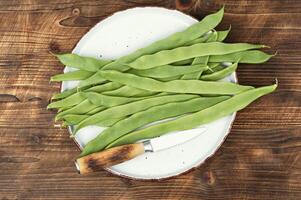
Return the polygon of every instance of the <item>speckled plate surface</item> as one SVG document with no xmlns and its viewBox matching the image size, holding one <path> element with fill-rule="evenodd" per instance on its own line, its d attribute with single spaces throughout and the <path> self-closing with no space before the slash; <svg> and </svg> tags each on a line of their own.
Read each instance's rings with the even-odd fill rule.
<svg viewBox="0 0 301 200">
<path fill-rule="evenodd" d="M 177 11 L 154 7 L 146 7 L 142 8 L 135 8 L 119 12 L 107 18 L 99 23 L 88 32 L 79 42 L 76 46 L 73 52 L 80 55 L 90 56 L 98 58 L 115 59 L 121 56 L 128 54 L 157 40 L 165 37 L 175 32 L 180 31 L 197 22 L 197 20 L 189 16 Z M 198 137 L 193 140 L 166 150 L 154 153 L 146 153 L 134 159 L 107 169 L 109 171 L 120 176 L 137 179 L 162 179 L 178 175 L 198 166 L 204 162 L 208 157 L 212 156 L 220 146 L 229 132 L 235 117 L 235 114 L 228 116 L 206 125 L 207 131 L 203 133 Z M 104 128 L 94 126 L 90 126 L 80 130 L 75 138 L 76 142 L 81 148 L 89 141 L 98 135 Z M 79 83 L 75 81 L 65 81 L 62 85 L 62 90 L 73 88 Z M 233 74 L 224 80 L 229 81 L 236 82 L 236 76 Z M 75 70 L 70 66 L 65 68 L 65 72 Z M 198 129 L 194 129 L 193 131 L 198 131 Z"/>
</svg>

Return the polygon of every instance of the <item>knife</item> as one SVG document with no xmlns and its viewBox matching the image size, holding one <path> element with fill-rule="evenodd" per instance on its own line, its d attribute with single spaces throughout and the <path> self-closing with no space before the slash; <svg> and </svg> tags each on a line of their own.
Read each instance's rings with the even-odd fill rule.
<svg viewBox="0 0 301 200">
<path fill-rule="evenodd" d="M 197 128 L 199 129 L 194 129 L 183 131 L 177 133 L 173 133 L 158 137 L 138 143 L 125 145 L 111 148 L 100 152 L 93 153 L 89 155 L 79 158 L 75 162 L 77 171 L 81 174 L 85 174 L 93 172 L 98 171 L 106 167 L 109 167 L 132 159 L 146 152 L 155 152 L 170 148 L 177 145 L 182 144 L 193 139 L 197 137 L 202 133 L 206 131 L 206 128 Z"/>
</svg>

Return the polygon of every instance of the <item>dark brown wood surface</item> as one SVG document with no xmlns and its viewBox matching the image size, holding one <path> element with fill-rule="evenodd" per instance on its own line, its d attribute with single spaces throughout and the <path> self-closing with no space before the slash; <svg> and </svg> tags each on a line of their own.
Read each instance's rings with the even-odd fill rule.
<svg viewBox="0 0 301 200">
<path fill-rule="evenodd" d="M 301 199 L 301 0 L 226 0 L 201 0 L 197 1 L 185 0 L 177 2 L 173 0 L 58 0 L 0 0 L 0 172 L 0 199 L 132 199 Z M 264 43 L 271 47 L 268 51 L 272 53 L 277 52 L 277 56 L 267 63 L 260 65 L 241 65 L 238 71 L 239 80 L 243 84 L 258 86 L 271 84 L 277 76 L 280 86 L 276 92 L 255 102 L 238 114 L 230 134 L 218 152 L 203 165 L 188 173 L 168 180 L 150 182 L 130 180 L 114 176 L 105 171 L 85 176 L 77 174 L 73 162 L 79 151 L 68 135 L 67 130 L 54 128 L 53 123 L 55 112 L 46 110 L 50 97 L 59 90 L 60 84 L 49 83 L 49 77 L 62 71 L 64 67 L 47 52 L 51 49 L 70 52 L 82 36 L 98 22 L 115 12 L 137 6 L 159 6 L 178 9 L 200 19 L 207 14 L 217 10 L 223 5 L 227 7 L 221 28 L 227 28 L 231 23 L 232 31 L 227 41 L 240 42 Z"/>
</svg>

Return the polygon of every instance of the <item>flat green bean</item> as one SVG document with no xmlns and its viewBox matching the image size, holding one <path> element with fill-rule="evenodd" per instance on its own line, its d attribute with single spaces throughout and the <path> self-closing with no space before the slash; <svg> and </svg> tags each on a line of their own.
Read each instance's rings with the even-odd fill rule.
<svg viewBox="0 0 301 200">
<path fill-rule="evenodd" d="M 177 66 L 169 65 L 159 66 L 154 68 L 143 70 L 132 69 L 127 72 L 128 73 L 136 74 L 136 75 L 145 77 L 158 78 L 167 78 L 180 75 L 188 74 L 193 72 L 197 72 L 208 69 L 207 65 L 199 64 L 194 64 L 196 65 L 184 66 Z"/>
<path fill-rule="evenodd" d="M 80 81 L 79 86 L 78 84 L 78 89 L 81 90 L 83 89 L 81 88 L 87 87 L 92 85 L 101 84 L 105 82 L 106 82 L 106 80 L 102 78 L 98 72 L 95 73 L 87 79 Z M 124 71 L 126 70 L 122 70 L 120 71 Z M 127 67 L 126 71 L 128 69 Z"/>
<path fill-rule="evenodd" d="M 63 118 L 66 125 L 76 125 L 82 121 L 90 116 L 91 115 L 87 115 L 69 114 L 70 115 L 65 115 Z M 109 118 L 105 120 L 104 120 L 98 124 L 94 124 L 97 126 L 104 127 L 109 127 L 113 125 L 124 118 Z"/>
<path fill-rule="evenodd" d="M 181 79 L 180 78 L 183 76 L 181 75 L 177 76 L 176 76 L 165 78 L 157 78 L 154 80 L 162 81 L 160 82 L 165 82 L 175 80 Z"/>
<path fill-rule="evenodd" d="M 179 47 L 171 50 L 166 50 L 155 53 L 156 54 L 142 56 L 129 64 L 130 68 L 141 69 L 147 69 L 176 62 L 187 59 L 201 56 L 214 55 L 222 55 L 242 51 L 261 48 L 266 47 L 263 45 L 259 45 L 243 43 L 239 43 L 233 44 L 217 42 L 211 42 L 209 43 L 201 43 L 190 46 Z"/>
<path fill-rule="evenodd" d="M 212 32 L 213 31 L 210 31 L 206 33 L 199 38 L 196 39 L 188 42 L 188 43 L 185 44 L 185 46 L 190 46 L 198 43 L 202 43 L 207 41 L 209 37 L 210 39 Z"/>
<path fill-rule="evenodd" d="M 200 94 L 221 94 L 230 95 L 239 93 L 246 90 L 252 89 L 254 87 L 248 86 L 244 86 L 233 83 L 227 82 L 215 82 L 196 80 L 177 80 L 166 82 L 162 82 L 149 78 L 136 76 L 136 75 L 109 70 L 104 70 L 106 71 L 102 71 L 102 76 L 106 79 L 116 82 L 150 91 L 157 92 L 185 93 Z"/>
<path fill-rule="evenodd" d="M 175 62 L 170 64 L 171 65 L 178 66 L 187 65 L 191 65 L 194 59 L 195 58 L 190 58 L 192 59 L 188 59 Z"/>
<path fill-rule="evenodd" d="M 199 79 L 206 81 L 216 81 L 224 78 L 230 75 L 234 72 L 235 72 L 238 66 L 238 63 L 235 63 L 227 67 L 223 67 L 225 68 L 219 71 L 215 72 L 214 73 L 201 76 L 201 78 Z"/>
<path fill-rule="evenodd" d="M 89 117 L 91 115 L 75 114 L 68 114 L 62 117 L 62 118 L 64 121 L 66 125 L 75 125 L 79 123 L 83 120 Z"/>
<path fill-rule="evenodd" d="M 64 115 L 71 114 L 84 114 L 98 107 L 99 106 L 97 106 L 93 104 L 88 100 L 86 99 L 70 109 L 63 111 L 57 114 L 55 118 L 55 121 L 62 119 Z"/>
<path fill-rule="evenodd" d="M 80 92 L 76 93 L 75 93 L 61 100 L 50 103 L 47 107 L 47 109 L 58 108 L 70 107 L 78 104 L 84 100 L 86 99 L 84 93 Z"/>
<path fill-rule="evenodd" d="M 92 72 L 96 72 L 98 70 L 102 67 L 112 62 L 113 61 L 107 60 L 103 60 L 90 57 L 80 56 L 81 55 L 66 53 L 68 54 L 53 54 L 57 57 L 61 63 L 65 65 L 70 67 L 79 69 Z"/>
<path fill-rule="evenodd" d="M 96 108 L 86 113 L 86 114 L 91 115 L 95 114 L 106 109 L 106 107 L 102 106 L 100 106 Z"/>
<path fill-rule="evenodd" d="M 88 93 L 83 93 L 83 95 L 86 98 L 77 105 L 67 110 L 60 112 L 56 117 L 57 120 L 62 118 L 64 115 L 69 114 L 83 114 L 89 112 L 95 113 L 95 109 L 99 111 L 99 106 L 104 107 L 111 107 L 120 105 L 140 100 L 146 98 L 144 97 L 137 98 L 119 97 L 109 96 L 100 94 L 93 92 L 86 92 Z"/>
<path fill-rule="evenodd" d="M 95 105 L 100 106 L 111 107 L 124 104 L 131 102 L 140 100 L 146 97 L 135 98 L 127 97 L 122 97 L 110 96 L 97 93 L 93 92 L 86 92 L 84 94 L 90 102 L 91 102 Z"/>
<path fill-rule="evenodd" d="M 86 99 L 86 97 L 83 92 L 77 92 L 79 93 L 75 93 L 59 101 L 52 102 L 52 103 L 48 105 L 47 109 L 54 108 L 59 108 L 70 107 L 78 104 L 81 102 Z M 122 84 L 114 82 L 110 82 L 105 84 L 95 86 L 87 89 L 84 91 L 91 92 L 96 92 L 101 93 L 110 91 L 110 92 L 123 86 L 122 85 Z"/>
<path fill-rule="evenodd" d="M 139 101 L 133 102 L 126 104 L 109 108 L 103 111 L 93 115 L 90 117 L 84 120 L 76 126 L 74 133 L 74 134 L 80 129 L 86 126 L 90 125 L 94 125 L 100 122 L 105 119 L 110 118 L 119 118 L 127 116 L 140 111 L 145 110 L 154 106 L 159 105 L 166 104 L 166 103 L 183 101 L 191 99 L 196 97 L 199 95 L 190 95 L 186 94 L 184 95 L 174 95 L 160 96 L 144 99 Z"/>
<path fill-rule="evenodd" d="M 144 97 L 153 95 L 158 94 L 158 92 L 154 92 L 141 89 L 139 89 L 134 87 L 126 86 L 126 85 L 118 89 L 112 91 L 108 91 L 101 94 L 112 96 L 129 97 Z"/>
<path fill-rule="evenodd" d="M 101 85 L 99 85 L 92 87 L 89 88 L 84 90 L 86 92 L 94 92 L 101 93 L 115 90 L 121 88 L 123 85 L 119 83 L 113 82 L 109 82 Z"/>
<path fill-rule="evenodd" d="M 203 71 L 202 69 L 201 71 L 188 74 L 183 75 L 181 78 L 183 80 L 197 80 L 202 76 L 200 75 L 204 72 Z"/>
<path fill-rule="evenodd" d="M 258 50 L 251 50 L 249 51 L 245 51 L 237 52 L 229 54 L 221 55 L 214 55 L 210 56 L 209 61 L 210 62 L 235 62 L 239 59 L 239 63 L 256 64 L 259 63 L 263 63 L 267 61 L 272 57 L 275 55 L 270 55 Z"/>
<path fill-rule="evenodd" d="M 54 100 L 62 99 L 67 97 L 71 95 L 76 93 L 77 92 L 77 88 L 73 88 L 73 89 L 66 90 L 60 93 L 54 95 L 51 99 Z"/>
<path fill-rule="evenodd" d="M 64 81 L 79 80 L 83 80 L 93 75 L 95 73 L 83 70 L 75 70 L 77 71 L 68 72 L 63 74 L 59 74 L 51 77 L 50 81 L 56 81 L 56 82 L 60 81 Z"/>
<path fill-rule="evenodd" d="M 267 86 L 249 90 L 234 96 L 227 100 L 221 102 L 215 105 L 208 108 L 195 113 L 178 118 L 174 120 L 165 122 L 145 128 L 145 129 L 138 130 L 128 134 L 114 141 L 114 142 L 106 147 L 109 148 L 117 146 L 136 142 L 142 139 L 148 139 L 160 136 L 169 132 L 176 131 L 186 130 L 191 129 L 196 127 L 213 121 L 245 108 L 245 107 L 258 98 L 262 96 L 272 92 L 276 89 L 277 85 Z"/>
<path fill-rule="evenodd" d="M 144 126 L 153 122 L 161 120 L 179 116 L 185 114 L 198 111 L 207 108 L 216 104 L 220 102 L 230 98 L 229 96 L 222 96 L 220 97 L 197 97 L 185 102 L 168 103 L 168 104 L 156 106 L 144 111 L 136 113 L 129 117 L 120 121 L 111 127 L 105 130 L 94 139 L 87 144 L 83 150 L 81 156 L 88 155 L 88 154 L 102 150 L 108 145 L 117 139 L 136 129 Z"/>
</svg>

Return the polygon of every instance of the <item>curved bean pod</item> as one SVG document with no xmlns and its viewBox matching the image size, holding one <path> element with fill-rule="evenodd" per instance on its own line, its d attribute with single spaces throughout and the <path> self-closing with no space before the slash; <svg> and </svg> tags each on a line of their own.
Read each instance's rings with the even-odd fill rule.
<svg viewBox="0 0 301 200">
<path fill-rule="evenodd" d="M 47 107 L 47 109 L 58 108 L 70 107 L 80 103 L 86 99 L 86 98 L 82 92 L 77 92 L 79 93 L 75 93 L 61 100 L 50 103 Z"/>
<path fill-rule="evenodd" d="M 98 107 L 99 106 L 97 106 L 93 104 L 88 100 L 87 99 L 81 102 L 77 105 L 67 110 L 61 112 L 56 115 L 55 120 L 56 121 L 62 119 L 64 115 L 71 114 L 84 114 Z"/>
<path fill-rule="evenodd" d="M 84 87 L 90 87 L 92 85 L 101 84 L 106 82 L 106 80 L 101 77 L 99 73 L 99 71 L 95 73 L 87 79 L 80 81 L 79 86 L 78 84 L 78 89 L 83 90 Z M 126 71 L 128 68 L 125 70 L 122 71 Z"/>
<path fill-rule="evenodd" d="M 127 72 L 129 73 L 136 74 L 136 75 L 145 77 L 158 78 L 167 78 L 180 75 L 187 74 L 194 72 L 198 72 L 200 71 L 207 70 L 208 69 L 207 65 L 199 64 L 194 64 L 196 65 L 184 66 L 175 66 L 169 65 L 159 66 L 154 68 L 143 70 L 132 69 Z"/>
<path fill-rule="evenodd" d="M 63 118 L 66 125 L 76 125 L 85 119 L 91 116 L 86 114 L 85 115 L 75 114 L 68 114 L 70 115 L 65 115 Z M 113 125 L 119 121 L 123 119 L 124 119 L 124 117 L 122 118 L 109 118 L 97 124 L 95 124 L 96 126 L 105 127 L 109 127 Z"/>
<path fill-rule="evenodd" d="M 156 80 L 163 82 L 172 81 L 173 80 L 177 80 L 181 78 L 183 76 L 181 75 L 177 76 L 176 76 L 165 78 L 156 78 Z"/>
<path fill-rule="evenodd" d="M 109 91 L 111 91 L 121 88 L 123 85 L 119 83 L 115 82 L 109 82 L 101 85 L 99 85 L 92 87 L 89 88 L 84 90 L 86 92 L 94 92 L 101 93 Z"/>
<path fill-rule="evenodd" d="M 188 59 L 175 62 L 170 64 L 171 65 L 178 66 L 187 65 L 191 65 L 194 59 L 195 58 L 190 58 L 192 59 Z"/>
<path fill-rule="evenodd" d="M 76 93 L 77 92 L 77 88 L 73 88 L 73 89 L 66 90 L 60 93 L 54 95 L 51 99 L 54 100 L 62 99 L 67 97 L 71 95 Z"/>
<path fill-rule="evenodd" d="M 190 41 L 189 42 L 184 45 L 186 46 L 190 46 L 196 44 L 205 42 L 210 38 L 213 33 L 214 32 L 210 31 L 204 34 L 200 37 L 194 40 Z"/>
<path fill-rule="evenodd" d="M 86 113 L 88 115 L 92 115 L 97 113 L 106 109 L 106 107 L 100 106 Z"/>
<path fill-rule="evenodd" d="M 109 108 L 90 117 L 78 124 L 75 129 L 74 134 L 80 129 L 86 126 L 90 125 L 94 125 L 108 118 L 119 118 L 127 116 L 140 111 L 145 110 L 154 106 L 168 103 L 173 102 L 183 101 L 191 99 L 196 97 L 199 95 L 169 95 L 165 96 L 162 96 L 149 98 L 123 105 L 113 107 Z"/>
<path fill-rule="evenodd" d="M 272 57 L 275 55 L 270 55 L 258 50 L 251 50 L 249 51 L 245 51 L 237 52 L 229 54 L 221 55 L 214 55 L 210 56 L 209 61 L 210 62 L 235 62 L 239 59 L 239 63 L 244 63 L 253 64 L 262 63 L 267 61 Z"/>
<path fill-rule="evenodd" d="M 75 125 L 79 123 L 83 120 L 90 116 L 91 115 L 75 114 L 68 114 L 62 117 L 62 118 L 64 121 L 66 125 Z"/>
<path fill-rule="evenodd" d="M 112 62 L 113 61 L 108 60 L 94 59 L 96 58 L 81 56 L 80 56 L 76 54 L 68 53 L 66 54 L 53 54 L 57 57 L 61 63 L 65 65 L 70 67 L 79 69 L 92 72 L 96 72 L 98 70 L 102 67 Z"/>
<path fill-rule="evenodd" d="M 48 105 L 47 109 L 54 108 L 67 108 L 78 104 L 84 100 L 86 99 L 86 97 L 83 92 L 77 92 L 59 101 L 52 102 L 52 103 Z M 110 91 L 110 92 L 123 86 L 122 85 L 122 84 L 114 82 L 110 82 L 105 84 L 92 87 L 85 90 L 85 91 L 90 92 L 96 92 L 101 93 L 105 92 Z"/>
<path fill-rule="evenodd" d="M 191 100 L 184 102 L 171 103 L 163 105 L 153 107 L 145 111 L 140 112 L 136 113 L 129 117 L 125 119 L 120 121 L 113 126 L 105 130 L 94 139 L 87 144 L 83 150 L 80 156 L 88 155 L 88 154 L 102 150 L 108 145 L 117 139 L 130 132 L 145 125 L 149 124 L 156 121 L 173 117 L 176 117 L 187 113 L 194 112 L 204 109 L 216 104 L 231 97 L 228 96 L 222 96 L 220 97 L 207 97 L 195 98 Z"/>
<path fill-rule="evenodd" d="M 129 97 L 144 97 L 153 95 L 158 94 L 158 92 L 154 92 L 141 89 L 125 85 L 125 86 L 122 87 L 118 89 L 111 91 L 104 92 L 101 94 L 112 96 Z"/>
<path fill-rule="evenodd" d="M 198 80 L 201 76 L 203 72 L 203 70 L 201 70 L 201 71 L 188 74 L 183 75 L 181 78 L 183 80 Z"/>
<path fill-rule="evenodd" d="M 217 42 L 212 42 L 208 43 L 201 43 L 190 46 L 179 47 L 175 49 L 170 50 L 166 50 L 155 53 L 156 54 L 142 56 L 134 61 L 128 64 L 131 68 L 140 69 L 147 69 L 168 64 L 187 59 L 192 58 L 203 56 L 212 55 L 222 55 L 242 51 L 261 48 L 266 47 L 263 45 L 258 45 L 243 43 L 239 43 L 233 44 Z"/>
<path fill-rule="evenodd" d="M 195 113 L 181 117 L 171 121 L 165 122 L 155 125 L 146 128 L 141 130 L 135 131 L 124 136 L 111 143 L 107 148 L 109 148 L 125 144 L 133 143 L 142 139 L 147 139 L 157 137 L 172 131 L 178 131 L 191 129 L 196 127 L 213 121 L 237 111 L 242 109 L 258 98 L 262 96 L 272 92 L 276 89 L 277 85 L 266 86 L 254 89 L 241 93 L 217 104 L 213 106 Z"/>
<path fill-rule="evenodd" d="M 146 97 L 135 98 L 123 97 L 110 96 L 97 93 L 93 92 L 86 92 L 84 94 L 88 100 L 94 104 L 95 105 L 99 106 L 112 107 L 118 105 L 120 105 L 135 101 L 140 100 Z"/>
<path fill-rule="evenodd" d="M 195 80 L 177 80 L 166 82 L 162 82 L 149 78 L 141 77 L 131 74 L 118 72 L 116 71 L 106 70 L 102 72 L 102 76 L 106 79 L 117 82 L 134 87 L 155 92 L 162 92 L 181 93 L 204 94 L 226 94 L 224 95 L 230 94 L 230 95 L 239 93 L 246 90 L 254 88 L 250 86 L 244 86 L 233 83 L 227 82 L 215 82 Z"/>
<path fill-rule="evenodd" d="M 206 81 L 216 81 L 226 77 L 230 75 L 234 72 L 235 72 L 238 66 L 238 63 L 236 63 L 232 64 L 232 65 L 228 67 L 224 67 L 222 70 L 215 72 L 214 73 L 201 76 L 201 78 L 199 79 Z"/>
<path fill-rule="evenodd" d="M 62 81 L 79 80 L 83 80 L 93 75 L 95 73 L 83 70 L 75 70 L 77 71 L 68 72 L 63 74 L 59 74 L 51 77 L 50 81 L 57 81 L 55 82 Z"/>
</svg>

